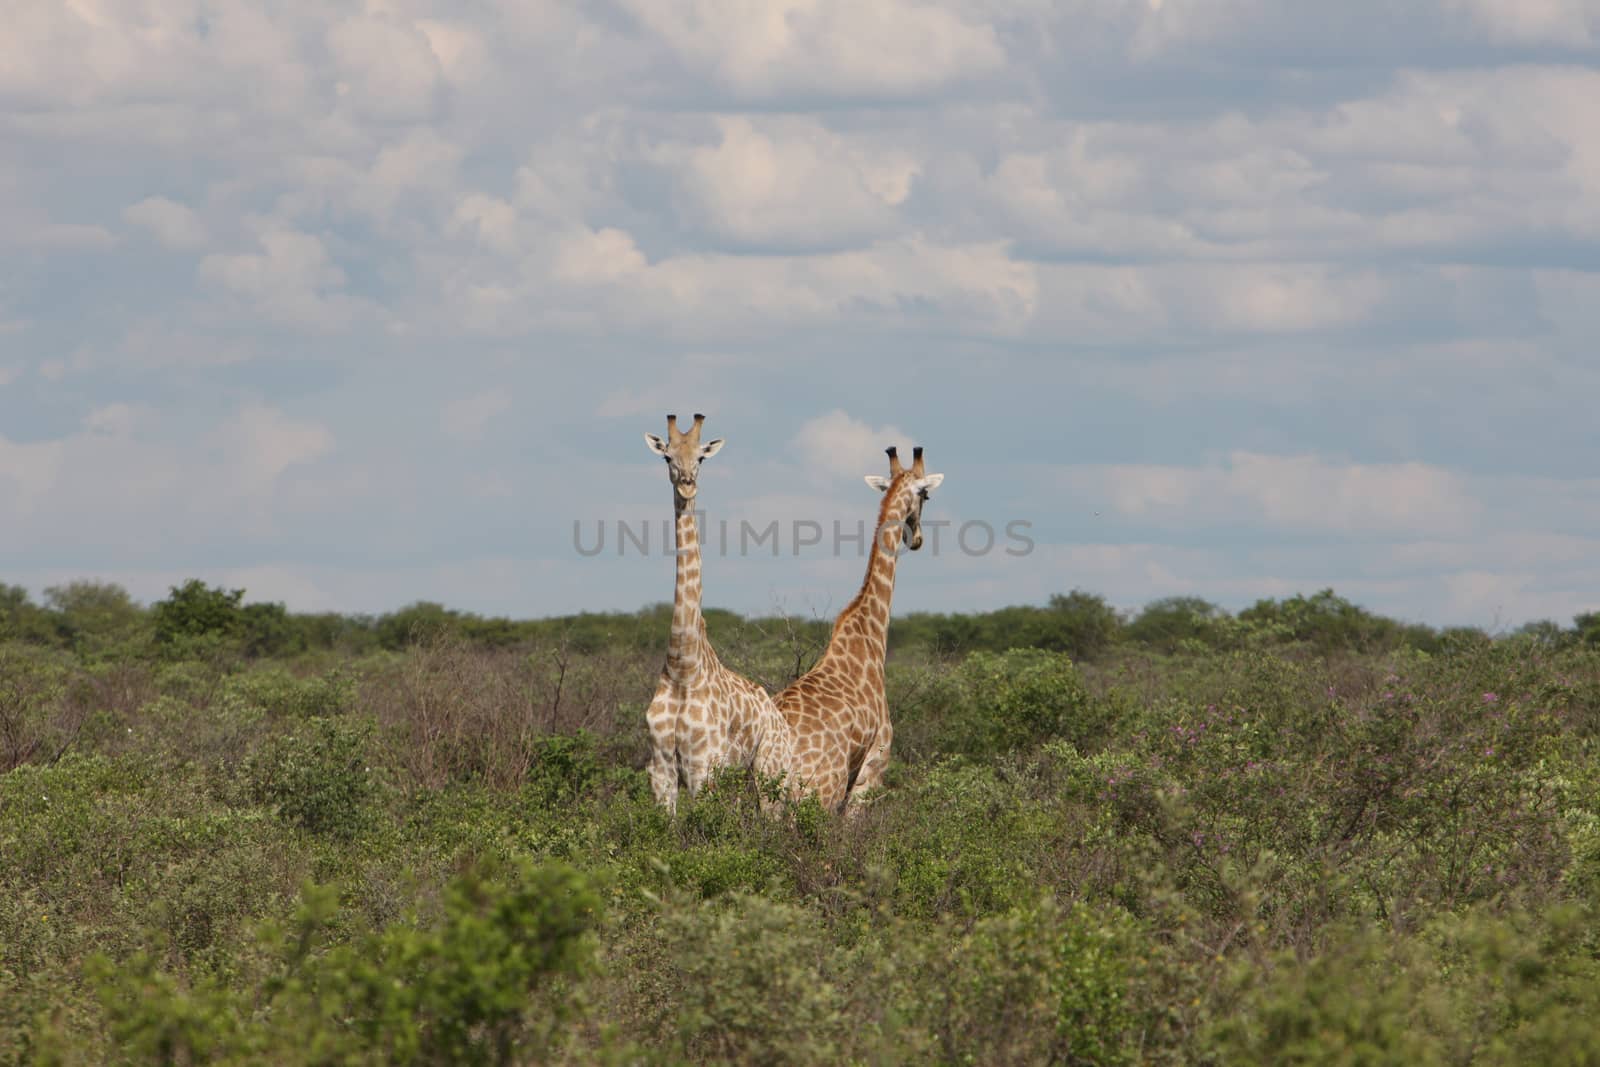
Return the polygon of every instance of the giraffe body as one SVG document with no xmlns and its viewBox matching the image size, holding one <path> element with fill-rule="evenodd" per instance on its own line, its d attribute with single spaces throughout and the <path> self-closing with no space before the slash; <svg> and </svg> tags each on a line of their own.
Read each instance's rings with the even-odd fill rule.
<svg viewBox="0 0 1600 1067">
<path fill-rule="evenodd" d="M 919 447 L 913 468 L 902 468 L 892 447 L 890 479 L 868 477 L 868 483 L 886 492 L 879 511 L 866 575 L 859 593 L 837 617 L 828 646 L 813 668 L 775 696 L 775 703 L 793 730 L 793 773 L 801 789 L 814 793 L 823 805 L 835 809 L 855 810 L 850 802 L 881 783 L 893 737 L 884 684 L 887 630 L 899 547 L 908 534 L 913 551 L 921 544 L 920 511 L 929 490 L 941 483 L 943 475 L 925 475 Z"/>
<path fill-rule="evenodd" d="M 646 716 L 652 747 L 649 775 L 656 800 L 674 811 L 680 786 L 696 794 L 716 769 L 726 766 L 751 767 L 766 778 L 787 774 L 793 755 L 792 731 L 765 688 L 722 665 L 707 638 L 701 607 L 701 555 L 694 507 L 698 463 L 721 449 L 720 439 L 701 447 L 698 439 L 703 416 L 697 415 L 692 430 L 679 434 L 674 416 L 668 416 L 669 440 L 645 435 L 653 450 L 667 458 L 674 487 L 676 567 L 674 603 L 667 658 Z"/>
</svg>

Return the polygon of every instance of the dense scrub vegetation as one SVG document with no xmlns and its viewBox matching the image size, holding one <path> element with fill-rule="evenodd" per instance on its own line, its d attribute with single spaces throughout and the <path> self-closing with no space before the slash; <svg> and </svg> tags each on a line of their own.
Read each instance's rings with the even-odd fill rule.
<svg viewBox="0 0 1600 1067">
<path fill-rule="evenodd" d="M 194 582 L 147 610 L 113 586 L 81 583 L 48 592 L 44 605 L 0 587 L 0 1062 L 441 1063 L 1597 1063 L 1600 1049 L 1600 617 L 1497 636 L 1402 626 L 1326 593 L 1262 603 L 1235 616 L 1193 599 L 1162 601 L 1127 619 L 1084 592 L 987 615 L 899 618 L 888 675 L 897 734 L 888 789 L 851 821 L 802 802 L 765 817 L 753 800 L 763 784 L 732 773 L 670 820 L 650 800 L 642 716 L 666 640 L 665 612 L 518 622 L 482 619 L 423 604 L 381 619 L 299 616 Z M 775 686 L 819 652 L 827 624 L 711 615 L 712 635 L 729 664 Z"/>
</svg>

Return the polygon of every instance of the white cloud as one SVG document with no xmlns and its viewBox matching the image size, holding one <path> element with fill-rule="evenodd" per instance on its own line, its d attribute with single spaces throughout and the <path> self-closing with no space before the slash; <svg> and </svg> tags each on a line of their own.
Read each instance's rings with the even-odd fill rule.
<svg viewBox="0 0 1600 1067">
<path fill-rule="evenodd" d="M 642 502 L 665 509 L 636 436 L 668 411 L 708 410 L 733 438 L 712 493 L 762 521 L 804 510 L 857 518 L 874 504 L 858 476 L 882 467 L 883 428 L 837 412 L 841 369 L 873 383 L 872 422 L 982 415 L 979 446 L 1106 457 L 1063 483 L 1122 524 L 1175 543 L 1046 546 L 1024 567 L 924 557 L 898 604 L 983 607 L 1083 584 L 1126 604 L 1172 591 L 1241 599 L 1332 585 L 1381 609 L 1441 617 L 1506 605 L 1557 616 L 1600 585 L 1577 540 L 1600 524 L 1600 492 L 1582 479 L 1600 302 L 1591 262 L 1600 225 L 1600 73 L 1581 65 L 1597 42 L 1595 0 L 1441 0 L 1405 8 L 1364 0 L 1316 8 L 1248 0 L 781 0 L 627 0 L 619 10 L 576 4 L 180 0 L 17 0 L 0 51 L 0 245 L 20 251 L 0 266 L 0 385 L 12 408 L 0 450 L 0 522 L 19 551 L 165 578 L 173 560 L 223 559 L 306 604 L 374 606 L 430 595 L 467 607 L 637 606 L 647 585 L 633 572 L 453 558 L 438 516 L 465 513 L 482 536 L 531 527 L 526 470 L 484 461 L 506 397 L 542 398 L 574 452 L 599 450 L 625 417 Z M 854 560 L 775 574 L 752 562 L 717 572 L 713 597 L 758 608 L 775 587 L 839 601 L 860 577 Z M 342 577 L 326 529 L 408 557 L 438 545 L 438 560 Z M 614 509 L 616 480 L 567 472 L 549 491 Z M 793 450 L 759 429 L 804 424 L 860 457 Z M 441 452 L 384 413 L 430 411 L 460 444 Z M 1078 522 L 1072 496 L 1039 509 L 1040 527 Z M 962 489 L 967 504 L 1024 489 L 999 478 Z M 1335 460 L 1358 431 L 1365 463 Z"/>
<path fill-rule="evenodd" d="M 0 496 L 6 502 L 0 505 L 0 514 L 7 512 L 14 518 L 33 514 L 57 484 L 63 464 L 63 449 L 58 442 L 13 443 L 0 436 L 0 484 L 7 488 Z"/>
<path fill-rule="evenodd" d="M 259 498 L 291 467 L 310 463 L 330 453 L 334 446 L 334 437 L 327 428 L 319 424 L 295 419 L 270 406 L 253 402 L 240 410 L 222 429 L 220 436 L 232 480 Z"/>
<path fill-rule="evenodd" d="M 239 297 L 265 318 L 289 325 L 315 329 L 336 327 L 347 323 L 358 304 L 338 292 L 345 285 L 346 275 L 331 259 L 322 240 L 315 235 L 285 230 L 270 230 L 260 235 L 261 253 L 207 255 L 198 267 L 199 278 Z"/>
<path fill-rule="evenodd" d="M 493 388 L 451 401 L 441 411 L 441 427 L 447 435 L 462 441 L 474 441 L 482 438 L 488 424 L 495 418 L 510 409 L 512 401 L 510 393 L 505 388 Z"/>
<path fill-rule="evenodd" d="M 624 6 L 693 69 L 706 70 L 721 84 L 741 96 L 760 98 L 789 92 L 834 97 L 873 96 L 901 97 L 930 92 L 963 80 L 996 72 L 1006 57 L 993 28 L 939 5 L 908 0 L 701 0 L 624 0 Z"/>
<path fill-rule="evenodd" d="M 607 227 L 597 231 L 585 229 L 575 231 L 559 242 L 551 272 L 555 280 L 580 285 L 606 285 L 643 271 L 647 265 L 645 257 L 628 233 L 619 229 Z"/>
<path fill-rule="evenodd" d="M 719 238 L 737 243 L 803 249 L 858 242 L 885 234 L 896 220 L 895 208 L 906 200 L 919 167 L 913 155 L 842 139 L 814 119 L 769 118 L 758 121 L 741 115 L 718 119 L 719 143 L 691 148 L 674 144 L 659 151 L 656 158 L 676 171 L 677 185 L 691 215 Z"/>
<path fill-rule="evenodd" d="M 207 231 L 199 216 L 187 206 L 163 197 L 150 197 L 129 206 L 123 210 L 123 220 L 147 230 L 162 244 L 169 248 L 185 250 L 201 247 L 207 243 Z"/>
<path fill-rule="evenodd" d="M 1567 48 L 1593 46 L 1600 31 L 1600 4 L 1592 0 L 1444 0 L 1445 9 L 1466 13 L 1476 25 L 1486 30 L 1494 39 L 1519 43 L 1551 44 Z"/>
<path fill-rule="evenodd" d="M 709 353 L 690 354 L 675 361 L 670 376 L 656 384 L 614 389 L 604 394 L 594 412 L 596 416 L 604 418 L 637 417 L 659 420 L 665 413 L 702 411 L 712 415 L 724 411 L 740 402 L 738 394 L 729 388 L 726 379 L 729 363 L 727 356 Z"/>
<path fill-rule="evenodd" d="M 888 464 L 883 451 L 890 446 L 898 447 L 903 462 L 909 465 L 912 447 L 916 444 L 898 427 L 891 425 L 875 427 L 838 409 L 806 421 L 792 439 L 791 446 L 805 473 L 816 480 L 829 483 L 846 478 L 858 479 L 867 474 L 887 474 Z"/>
<path fill-rule="evenodd" d="M 339 69 L 335 91 L 365 116 L 387 121 L 415 121 L 429 118 L 437 106 L 442 70 L 428 34 L 417 26 L 390 17 L 369 15 L 347 18 L 329 29 L 326 41 Z"/>
<path fill-rule="evenodd" d="M 288 564 L 263 563 L 246 567 L 225 569 L 214 582 L 226 588 L 247 590 L 246 602 L 273 602 L 285 604 L 290 610 L 298 612 L 326 612 L 342 610 L 338 598 L 325 589 L 316 577 L 303 568 Z"/>
<path fill-rule="evenodd" d="M 92 410 L 85 418 L 83 424 L 84 428 L 91 433 L 115 437 L 128 437 L 143 419 L 144 414 L 127 403 L 115 402 Z"/>
<path fill-rule="evenodd" d="M 1127 518 L 1164 525 L 1253 522 L 1294 530 L 1353 533 L 1434 532 L 1456 533 L 1471 528 L 1482 508 L 1458 474 L 1422 463 L 1337 464 L 1312 456 L 1277 456 L 1235 451 L 1223 462 L 1200 467 L 1153 465 L 1076 466 L 1063 472 L 1061 485 L 1071 491 L 1103 497 L 1112 509 Z"/>
</svg>

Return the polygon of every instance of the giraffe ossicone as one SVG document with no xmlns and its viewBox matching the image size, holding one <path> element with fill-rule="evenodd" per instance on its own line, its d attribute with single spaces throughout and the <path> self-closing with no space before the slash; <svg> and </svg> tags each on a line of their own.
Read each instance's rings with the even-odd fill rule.
<svg viewBox="0 0 1600 1067">
<path fill-rule="evenodd" d="M 676 575 L 672 618 L 666 661 L 646 715 L 652 746 L 649 774 L 656 801 L 674 811 L 680 786 L 694 795 L 718 768 L 728 766 L 751 767 L 765 779 L 786 776 L 793 757 L 792 731 L 765 688 L 722 665 L 708 639 L 701 607 L 701 556 L 695 511 L 700 463 L 722 449 L 722 439 L 700 443 L 704 415 L 696 414 L 689 430 L 679 431 L 675 415 L 667 415 L 668 437 L 644 434 L 648 447 L 667 461 L 675 511 Z"/>
</svg>

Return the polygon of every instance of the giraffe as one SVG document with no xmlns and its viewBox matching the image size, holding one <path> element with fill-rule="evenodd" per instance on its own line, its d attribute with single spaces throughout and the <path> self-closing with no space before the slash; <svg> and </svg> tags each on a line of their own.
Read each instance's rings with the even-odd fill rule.
<svg viewBox="0 0 1600 1067">
<path fill-rule="evenodd" d="M 917 446 L 912 467 L 904 469 L 893 446 L 886 450 L 890 463 L 890 478 L 867 475 L 866 484 L 883 492 L 866 575 L 859 593 L 836 618 L 828 646 L 812 669 L 777 694 L 774 701 L 795 732 L 793 772 L 801 788 L 812 791 L 825 807 L 853 812 L 859 808 L 849 803 L 881 782 L 893 735 L 883 682 L 887 631 L 899 544 L 904 536 L 913 551 L 922 546 L 921 509 L 931 490 L 942 483 L 944 475 L 925 473 L 922 447 Z"/>
<path fill-rule="evenodd" d="M 673 489 L 676 536 L 676 583 L 667 658 L 646 717 L 653 745 L 649 773 L 656 800 L 674 812 L 681 782 L 693 796 L 717 767 L 745 765 L 770 778 L 787 773 L 793 750 L 792 732 L 765 688 L 722 665 L 708 640 L 701 605 L 701 557 L 694 504 L 700 463 L 722 449 L 723 439 L 700 443 L 704 415 L 695 414 L 691 429 L 679 432 L 675 415 L 667 415 L 668 439 L 645 433 L 649 448 L 666 460 Z"/>
</svg>

